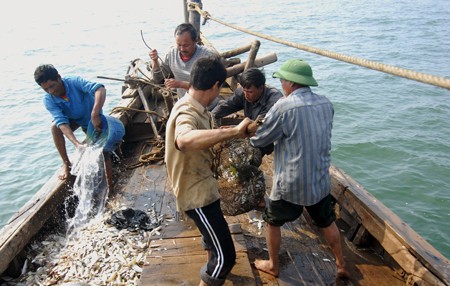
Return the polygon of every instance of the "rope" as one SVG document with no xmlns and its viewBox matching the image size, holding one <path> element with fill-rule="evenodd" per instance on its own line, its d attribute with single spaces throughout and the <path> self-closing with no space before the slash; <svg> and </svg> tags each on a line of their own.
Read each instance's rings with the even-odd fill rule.
<svg viewBox="0 0 450 286">
<path fill-rule="evenodd" d="M 450 79 L 433 75 L 418 72 L 408 69 L 401 68 L 361 58 L 349 56 L 326 50 L 301 44 L 288 41 L 256 32 L 230 24 L 211 16 L 208 12 L 202 10 L 196 3 L 190 2 L 189 5 L 190 9 L 195 11 L 202 15 L 205 20 L 210 19 L 233 29 L 259 37 L 271 41 L 323 56 L 375 70 L 413 80 L 450 90 Z"/>
<path fill-rule="evenodd" d="M 144 165 L 147 164 L 158 162 L 164 159 L 164 155 L 165 151 L 164 141 L 151 140 L 151 141 L 145 143 L 143 146 L 137 163 L 131 164 L 126 166 L 127 169 L 133 169 Z M 152 147 L 151 151 L 147 153 L 143 153 L 143 151 L 147 146 L 151 146 Z"/>
<path fill-rule="evenodd" d="M 131 111 L 147 113 L 158 116 L 159 117 L 164 120 L 168 119 L 167 118 L 154 111 L 147 111 L 145 110 L 132 108 L 128 107 L 123 107 L 119 106 L 117 107 L 116 107 L 111 110 L 111 114 L 114 113 L 122 111 Z"/>
<path fill-rule="evenodd" d="M 127 169 L 133 169 L 142 166 L 146 164 L 153 163 L 160 161 L 164 159 L 164 154 L 165 150 L 164 141 L 162 140 L 150 140 L 144 144 L 140 155 L 137 163 L 131 164 L 126 166 Z M 163 122 L 167 120 L 167 118 L 154 111 L 137 109 L 128 107 L 123 107 L 119 106 L 112 109 L 111 114 L 116 112 L 127 111 L 131 111 L 147 113 L 157 116 L 163 120 Z M 147 153 L 143 153 L 144 149 L 148 146 L 152 147 L 151 151 Z M 128 117 L 128 113 L 124 113 L 127 115 Z"/>
<path fill-rule="evenodd" d="M 99 77 L 97 78 L 102 78 L 116 80 L 128 82 L 126 81 L 135 81 L 139 83 L 142 83 L 146 85 L 149 85 L 163 91 L 167 91 L 174 95 L 177 93 L 166 87 L 165 86 L 164 84 L 156 84 L 151 81 L 153 80 L 149 78 L 141 69 L 137 67 L 135 70 L 141 73 L 145 78 L 135 78 L 125 79 L 125 80 L 108 77 L 97 76 Z M 138 60 L 137 58 L 135 61 Z M 163 75 L 164 77 L 164 72 Z"/>
<path fill-rule="evenodd" d="M 157 84 L 150 82 L 142 80 L 147 85 L 151 86 L 158 89 L 161 93 L 168 93 L 172 95 L 176 95 L 177 93 L 171 89 L 164 86 L 164 84 Z M 138 71 L 142 73 L 144 76 L 148 78 L 139 68 Z"/>
<path fill-rule="evenodd" d="M 142 30 L 139 32 L 141 32 L 141 36 L 142 40 L 147 48 L 151 51 L 152 49 L 146 42 L 144 38 Z M 162 72 L 163 76 L 163 78 L 167 79 L 171 75 L 168 75 L 166 76 L 162 68 L 163 67 L 160 67 L 160 71 Z M 164 63 L 163 59 L 158 55 L 158 59 L 161 60 L 161 64 L 162 66 L 162 63 Z M 145 77 L 145 74 L 144 75 Z"/>
</svg>

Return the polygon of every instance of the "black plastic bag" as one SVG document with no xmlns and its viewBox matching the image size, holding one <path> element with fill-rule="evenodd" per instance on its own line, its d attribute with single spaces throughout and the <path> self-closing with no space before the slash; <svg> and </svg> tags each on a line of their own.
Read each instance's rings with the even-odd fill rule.
<svg viewBox="0 0 450 286">
<path fill-rule="evenodd" d="M 112 215 L 106 222 L 109 224 L 113 225 L 118 229 L 126 229 L 130 231 L 135 231 L 139 229 L 148 231 L 158 226 L 157 223 L 151 221 L 150 217 L 143 211 L 139 210 L 135 210 L 130 208 L 126 208 L 128 209 L 121 210 L 114 213 Z"/>
</svg>

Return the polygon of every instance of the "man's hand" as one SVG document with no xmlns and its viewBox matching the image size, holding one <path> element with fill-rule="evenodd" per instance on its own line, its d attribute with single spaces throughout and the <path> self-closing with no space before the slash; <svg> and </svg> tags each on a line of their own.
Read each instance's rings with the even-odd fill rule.
<svg viewBox="0 0 450 286">
<path fill-rule="evenodd" d="M 167 78 L 169 79 L 165 79 L 165 86 L 168 88 L 181 88 L 187 90 L 189 89 L 189 82 L 187 81 L 179 81 L 172 78 Z"/>
<path fill-rule="evenodd" d="M 101 132 L 102 130 L 102 122 L 100 118 L 99 114 L 92 114 L 91 117 L 91 121 L 93 126 L 96 131 Z"/>
<path fill-rule="evenodd" d="M 78 141 L 74 144 L 76 149 L 81 152 L 82 151 L 87 147 L 87 145 L 79 142 Z"/>
<path fill-rule="evenodd" d="M 256 121 L 252 121 L 248 126 L 246 131 L 249 136 L 250 137 L 254 136 L 258 127 L 258 123 L 257 125 Z"/>
<path fill-rule="evenodd" d="M 158 53 L 156 49 L 154 49 L 150 51 L 149 54 L 151 60 L 153 61 L 157 61 L 158 59 Z"/>
<path fill-rule="evenodd" d="M 169 88 L 181 88 L 180 82 L 172 78 L 168 78 L 170 79 L 165 79 L 165 83 L 164 81 L 166 87 Z"/>
<path fill-rule="evenodd" d="M 259 125 L 260 126 L 264 121 L 264 116 L 259 115 L 255 120 L 248 125 L 247 129 L 247 133 L 250 134 L 250 137 L 254 136 Z"/>
<path fill-rule="evenodd" d="M 253 121 L 248 118 L 244 118 L 235 128 L 237 128 L 238 132 L 238 134 L 237 138 L 244 138 L 252 136 L 252 134 L 248 133 L 247 129 L 248 127 Z"/>
</svg>

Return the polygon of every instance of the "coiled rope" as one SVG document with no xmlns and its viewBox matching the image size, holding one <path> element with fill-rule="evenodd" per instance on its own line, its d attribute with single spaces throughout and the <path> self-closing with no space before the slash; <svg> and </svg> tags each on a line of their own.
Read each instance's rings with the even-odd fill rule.
<svg viewBox="0 0 450 286">
<path fill-rule="evenodd" d="M 390 74 L 439 87 L 450 90 L 450 79 L 425 73 L 418 72 L 408 69 L 401 68 L 394 66 L 385 64 L 378 62 L 356 57 L 346 55 L 322 49 L 288 41 L 256 32 L 231 24 L 225 22 L 212 16 L 207 12 L 202 10 L 198 3 L 190 2 L 188 4 L 189 10 L 193 10 L 199 13 L 204 19 L 204 21 L 210 19 L 221 24 L 239 31 L 246 33 L 274 42 L 302 50 L 338 60 L 349 63 Z"/>
<path fill-rule="evenodd" d="M 153 139 L 146 142 L 143 146 L 137 162 L 126 166 L 127 169 L 133 169 L 147 164 L 154 163 L 158 162 L 163 160 L 165 151 L 164 142 L 159 140 Z M 131 120 L 130 116 L 126 111 L 130 111 L 146 113 L 158 116 L 165 122 L 168 121 L 166 117 L 159 114 L 157 112 L 138 109 L 127 107 L 119 107 L 112 108 L 111 114 L 117 112 L 125 111 L 127 117 Z M 147 147 L 151 147 L 150 151 L 144 154 L 144 151 Z M 158 133 L 161 131 L 160 129 Z"/>
<path fill-rule="evenodd" d="M 138 162 L 126 166 L 127 169 L 132 169 L 148 164 L 159 162 L 163 160 L 164 160 L 165 148 L 164 143 L 165 142 L 156 140 L 152 140 L 147 142 L 143 145 L 141 152 L 141 154 L 138 159 Z M 144 153 L 144 149 L 148 148 L 146 147 L 151 147 L 151 148 L 150 152 Z"/>
</svg>

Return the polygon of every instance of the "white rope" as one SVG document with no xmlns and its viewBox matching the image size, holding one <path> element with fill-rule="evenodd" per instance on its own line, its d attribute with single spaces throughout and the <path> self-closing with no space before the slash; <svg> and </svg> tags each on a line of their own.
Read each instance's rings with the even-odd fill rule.
<svg viewBox="0 0 450 286">
<path fill-rule="evenodd" d="M 197 11 L 205 20 L 210 19 L 224 25 L 242 32 L 247 33 L 274 42 L 323 56 L 364 67 L 375 70 L 409 79 L 420 82 L 443 88 L 450 90 L 450 79 L 443 77 L 433 75 L 419 72 L 413 70 L 401 68 L 394 66 L 361 58 L 346 55 L 322 49 L 301 44 L 288 41 L 256 32 L 234 25 L 225 22 L 211 16 L 208 12 L 202 10 L 197 4 L 198 3 L 188 2 L 190 9 Z"/>
</svg>

